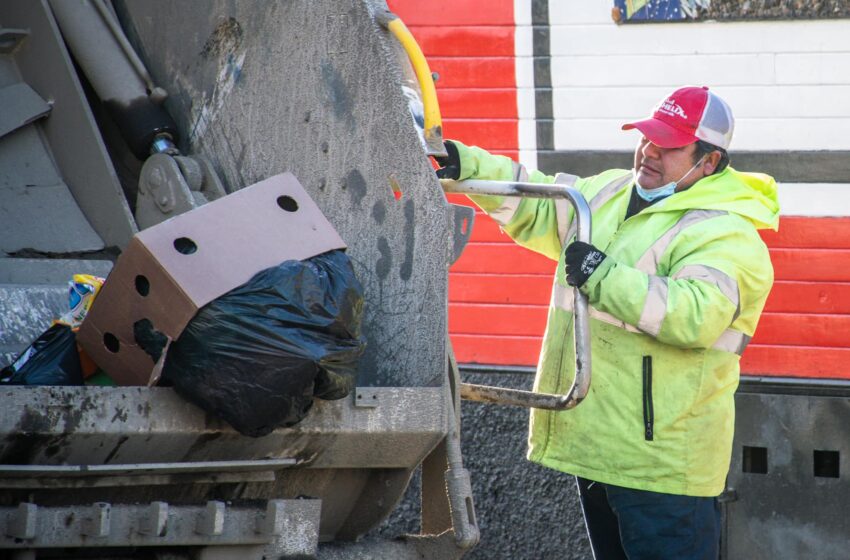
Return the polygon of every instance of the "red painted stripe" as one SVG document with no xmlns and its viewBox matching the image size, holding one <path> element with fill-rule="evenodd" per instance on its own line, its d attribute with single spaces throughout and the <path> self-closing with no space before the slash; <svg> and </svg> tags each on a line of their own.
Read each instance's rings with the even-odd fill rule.
<svg viewBox="0 0 850 560">
<path fill-rule="evenodd" d="M 461 194 L 447 194 L 446 197 L 449 203 L 456 204 L 477 208 L 473 202 L 465 195 Z"/>
<path fill-rule="evenodd" d="M 446 120 L 481 118 L 516 119 L 517 109 L 516 89 L 444 89 L 439 92 L 439 101 L 441 110 Z"/>
<path fill-rule="evenodd" d="M 511 238 L 505 233 L 501 229 L 497 222 L 479 210 L 475 216 L 472 240 L 484 242 L 513 242 Z"/>
<path fill-rule="evenodd" d="M 449 305 L 449 331 L 454 334 L 472 334 L 526 336 L 541 336 L 545 330 L 548 310 L 546 306 L 511 305 L 471 304 L 457 303 Z"/>
<path fill-rule="evenodd" d="M 753 340 L 754 344 L 831 347 L 850 347 L 850 315 L 838 315 L 795 313 L 763 313 Z"/>
<path fill-rule="evenodd" d="M 515 88 L 515 69 L 513 57 L 490 57 L 462 58 L 432 57 L 427 60 L 432 71 L 439 74 L 438 84 L 438 96 L 440 88 Z"/>
<path fill-rule="evenodd" d="M 833 378 L 846 379 L 850 378 L 850 348 L 823 348 L 799 346 L 784 346 L 750 345 L 745 351 L 741 361 L 741 373 L 787 377 L 824 378 Z"/>
<path fill-rule="evenodd" d="M 771 253 L 777 278 L 789 280 L 850 281 L 850 249 L 819 249 L 777 248 L 771 247 Z M 497 223 L 482 212 L 476 215 L 474 230 L 476 234 L 476 239 L 482 241 L 502 241 L 506 238 L 501 232 Z M 463 195 L 458 195 L 458 201 L 463 201 Z"/>
<path fill-rule="evenodd" d="M 388 0 L 387 4 L 391 11 L 399 15 L 408 26 L 415 25 L 514 25 L 514 8 L 512 0 L 489 0 L 484 4 L 479 0 L 430 0 L 426 3 L 421 0 Z"/>
<path fill-rule="evenodd" d="M 473 334 L 527 336 L 538 336 L 543 334 L 546 325 L 547 311 L 546 305 L 516 305 L 468 303 L 451 303 L 449 310 L 449 331 L 454 334 Z M 847 336 L 850 331 L 850 315 L 772 314 L 768 313 L 762 316 L 756 335 L 753 340 L 754 344 L 845 348 L 850 346 Z"/>
<path fill-rule="evenodd" d="M 510 337 L 506 336 L 496 337 L 484 335 L 456 335 L 452 334 L 451 339 L 458 362 L 497 365 L 536 365 L 542 342 L 542 337 Z"/>
<path fill-rule="evenodd" d="M 492 56 L 513 57 L 515 48 L 514 39 L 514 27 L 508 26 L 409 26 L 410 29 L 426 57 L 467 57 Z"/>
<path fill-rule="evenodd" d="M 772 249 L 770 251 L 775 273 L 775 278 L 779 280 L 797 280 L 832 281 L 843 282 L 850 281 L 850 249 Z"/>
<path fill-rule="evenodd" d="M 807 313 L 827 313 L 850 314 L 850 283 L 797 282 L 793 281 L 776 281 L 766 303 L 765 312 Z"/>
<path fill-rule="evenodd" d="M 551 272 L 543 272 L 535 274 L 527 274 L 522 271 L 508 274 L 474 273 L 463 272 L 452 269 L 449 287 L 450 301 L 477 303 L 504 303 L 541 305 L 547 303 L 550 295 L 552 279 Z M 786 282 L 780 281 L 775 284 L 765 306 L 765 313 L 850 314 L 850 283 L 826 283 Z"/>
<path fill-rule="evenodd" d="M 470 274 L 451 272 L 449 282 L 449 302 L 475 303 L 548 305 L 553 281 L 551 275 L 525 275 Z"/>
<path fill-rule="evenodd" d="M 542 274 L 552 275 L 554 271 L 556 262 L 512 243 L 469 243 L 459 260 L 453 265 L 452 272 L 469 272 L 502 274 L 509 273 Z"/>
<path fill-rule="evenodd" d="M 850 249 L 850 218 L 821 218 L 782 216 L 780 220 L 780 228 L 778 233 L 769 230 L 761 231 L 762 237 L 769 246 L 775 248 L 811 248 L 834 249 Z"/>
<path fill-rule="evenodd" d="M 478 120 L 458 119 L 443 119 L 443 130 L 446 138 L 460 138 L 467 144 L 480 145 L 485 144 L 493 148 L 506 149 L 518 149 L 518 124 L 516 119 L 482 119 Z"/>
</svg>

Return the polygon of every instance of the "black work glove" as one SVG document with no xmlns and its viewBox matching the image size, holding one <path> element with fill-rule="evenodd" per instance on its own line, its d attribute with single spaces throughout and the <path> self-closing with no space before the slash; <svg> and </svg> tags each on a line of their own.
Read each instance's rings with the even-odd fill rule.
<svg viewBox="0 0 850 560">
<path fill-rule="evenodd" d="M 436 170 L 437 177 L 441 179 L 449 179 L 458 180 L 460 177 L 461 166 L 459 153 L 457 148 L 451 140 L 445 140 L 444 146 L 448 155 L 445 157 L 436 157 L 434 158 L 440 168 Z"/>
<path fill-rule="evenodd" d="M 579 241 L 576 241 L 568 246 L 565 253 L 565 268 L 566 280 L 569 285 L 576 287 L 581 287 L 593 273 L 603 261 L 606 257 L 605 253 L 590 244 Z"/>
</svg>

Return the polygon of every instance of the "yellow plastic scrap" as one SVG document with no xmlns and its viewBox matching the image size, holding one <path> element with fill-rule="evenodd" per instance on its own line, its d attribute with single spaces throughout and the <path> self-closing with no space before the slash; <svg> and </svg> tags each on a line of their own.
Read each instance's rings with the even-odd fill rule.
<svg viewBox="0 0 850 560">
<path fill-rule="evenodd" d="M 69 284 L 69 311 L 60 316 L 61 317 L 54 322 L 66 325 L 75 330 L 79 328 L 86 316 L 95 298 L 106 280 L 96 276 L 85 274 L 74 274 Z"/>
</svg>

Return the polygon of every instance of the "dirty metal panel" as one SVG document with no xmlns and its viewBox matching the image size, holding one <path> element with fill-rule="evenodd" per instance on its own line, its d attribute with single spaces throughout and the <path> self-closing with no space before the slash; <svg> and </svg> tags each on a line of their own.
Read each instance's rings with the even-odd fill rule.
<svg viewBox="0 0 850 560">
<path fill-rule="evenodd" d="M 308 416 L 294 427 L 278 429 L 263 438 L 250 438 L 239 434 L 222 421 L 213 418 L 186 402 L 169 388 L 43 387 L 1 387 L 0 393 L 0 465 L 100 465 L 142 463 L 180 463 L 277 458 L 294 458 L 299 466 L 314 468 L 414 468 L 446 433 L 446 401 L 442 388 L 386 388 L 372 389 L 377 405 L 371 408 L 356 407 L 354 395 L 335 401 L 316 400 Z"/>
<path fill-rule="evenodd" d="M 88 222 L 106 246 L 123 247 L 135 233 L 136 228 L 113 167 L 58 29 L 45 1 L 5 0 L 0 3 L 0 27 L 27 29 L 30 33 L 12 53 L 0 57 L 3 61 L 0 70 L 14 69 L 15 81 L 23 81 L 53 106 L 50 115 L 36 123 L 49 149 L 51 158 L 49 169 L 61 177 Z M 56 238 L 66 237 L 69 232 L 55 233 Z"/>
<path fill-rule="evenodd" d="M 53 173 L 49 157 L 34 126 L 29 126 L 0 139 L 0 221 L 3 225 L 3 235 L 0 239 L 0 251 L 7 254 L 27 249 L 43 253 L 64 253 L 96 251 L 104 248 L 104 243 L 85 218 L 65 183 Z"/>
<path fill-rule="evenodd" d="M 26 249 L 47 253 L 63 253 L 100 250 L 104 247 L 103 242 L 85 218 L 68 188 L 57 172 L 35 124 L 31 124 L 0 138 L 0 221 L 3 225 L 3 235 L 0 239 L 0 251 L 7 254 Z"/>
<path fill-rule="evenodd" d="M 50 112 L 50 107 L 34 90 L 24 83 L 18 83 L 0 89 L 0 106 L 3 110 L 0 114 L 0 137 L 1 137 L 46 115 Z"/>
<path fill-rule="evenodd" d="M 725 503 L 724 556 L 727 560 L 772 560 L 777 558 L 845 559 L 850 541 L 850 517 L 842 514 L 850 500 L 850 395 L 824 396 L 739 391 L 736 397 L 736 432 L 727 489 L 733 490 L 732 501 Z"/>
<path fill-rule="evenodd" d="M 412 471 L 447 433 L 447 402 L 444 388 L 372 388 L 368 394 L 376 394 L 377 407 L 357 408 L 354 395 L 335 401 L 316 401 L 306 419 L 294 427 L 276 430 L 263 438 L 243 437 L 222 422 L 188 404 L 169 388 L 39 387 L 4 387 L 0 391 L 0 465 L 124 465 L 136 462 L 182 463 L 179 474 L 133 476 L 125 474 L 88 478 L 86 486 L 58 484 L 55 477 L 26 478 L 6 477 L 7 485 L 0 492 L 0 507 L 27 502 L 58 506 L 106 501 L 127 504 L 164 500 L 180 503 L 198 503 L 208 499 L 247 500 L 309 496 L 322 499 L 321 539 L 330 541 L 340 534 L 353 539 L 377 524 L 389 514 L 403 492 Z M 192 463 L 216 461 L 242 461 L 295 458 L 297 464 L 276 470 L 272 481 L 265 473 L 192 473 Z M 110 480 L 120 478 L 120 485 L 110 484 Z"/>
<path fill-rule="evenodd" d="M 25 250 L 31 250 L 37 253 L 62 254 L 97 251 L 104 248 L 103 242 L 90 226 L 63 182 L 52 184 L 30 185 L 18 185 L 0 188 L 0 221 L 3 225 L 3 233 L 0 244 L 0 252 L 11 254 Z"/>
<path fill-rule="evenodd" d="M 401 87 L 401 76 L 391 38 L 370 16 L 370 3 L 361 0 L 276 2 L 268 3 L 212 1 L 201 12 L 191 3 L 128 0 L 114 3 L 123 24 L 156 81 L 172 94 L 166 104 L 182 131 L 181 148 L 208 156 L 230 192 L 286 170 L 293 172 L 350 248 L 348 252 L 366 292 L 364 331 L 368 344 L 358 370 L 358 386 L 435 386 L 442 383 L 446 360 L 446 332 L 448 265 L 451 254 L 450 210 L 420 144 Z"/>
</svg>

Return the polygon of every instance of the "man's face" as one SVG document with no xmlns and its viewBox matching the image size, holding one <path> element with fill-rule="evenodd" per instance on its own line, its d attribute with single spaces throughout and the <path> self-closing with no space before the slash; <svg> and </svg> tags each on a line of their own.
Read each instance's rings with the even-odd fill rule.
<svg viewBox="0 0 850 560">
<path fill-rule="evenodd" d="M 696 142 L 679 148 L 662 148 L 654 144 L 645 137 L 642 137 L 635 151 L 634 162 L 634 167 L 637 173 L 637 180 L 641 187 L 651 190 L 662 186 L 674 181 L 679 181 L 679 190 L 689 187 L 705 175 L 699 168 L 687 173 L 694 165 L 693 157 L 696 150 Z"/>
</svg>

